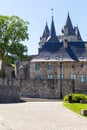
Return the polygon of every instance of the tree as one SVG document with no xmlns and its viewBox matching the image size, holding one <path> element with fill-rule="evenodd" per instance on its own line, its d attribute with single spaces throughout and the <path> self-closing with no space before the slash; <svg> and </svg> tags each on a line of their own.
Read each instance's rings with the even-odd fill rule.
<svg viewBox="0 0 87 130">
<path fill-rule="evenodd" d="M 21 58 L 23 57 L 25 52 L 27 52 L 27 47 L 23 45 L 23 43 L 24 41 L 29 39 L 28 32 L 28 24 L 30 24 L 26 21 L 25 21 L 17 16 L 0 16 L 0 59 L 4 61 L 4 62 L 8 62 L 9 57 L 15 57 L 13 58 L 17 57 Z"/>
</svg>

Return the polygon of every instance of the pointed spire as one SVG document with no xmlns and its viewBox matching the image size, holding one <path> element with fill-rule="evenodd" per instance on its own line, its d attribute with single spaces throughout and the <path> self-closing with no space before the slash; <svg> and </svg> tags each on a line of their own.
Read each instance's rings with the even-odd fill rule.
<svg viewBox="0 0 87 130">
<path fill-rule="evenodd" d="M 67 28 L 68 30 L 68 34 L 66 35 L 73 35 L 74 33 L 74 31 L 73 26 L 69 15 L 69 11 L 68 14 L 66 22 L 64 28 Z"/>
<path fill-rule="evenodd" d="M 53 15 L 52 17 L 51 28 L 50 33 L 51 37 L 56 37 L 56 33 L 54 24 Z"/>
<path fill-rule="evenodd" d="M 46 21 L 46 25 L 43 33 L 42 38 L 48 38 L 50 34 L 50 32 Z"/>
</svg>

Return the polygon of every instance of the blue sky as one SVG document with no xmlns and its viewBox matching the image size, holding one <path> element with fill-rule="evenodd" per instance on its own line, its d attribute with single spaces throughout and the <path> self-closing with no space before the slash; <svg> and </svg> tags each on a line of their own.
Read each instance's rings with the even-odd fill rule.
<svg viewBox="0 0 87 130">
<path fill-rule="evenodd" d="M 51 21 L 51 8 L 55 9 L 54 10 L 54 21 L 57 35 L 61 33 L 61 30 L 65 23 L 67 15 L 67 12 L 69 12 L 73 25 L 73 26 L 77 26 L 78 25 L 81 35 L 83 39 L 83 40 L 87 41 L 87 0 L 51 0 L 3 0 L 1 1 L 0 2 L 0 14 L 2 15 L 6 15 L 10 16 L 12 15 L 16 15 L 24 19 L 25 20 L 30 22 L 29 29 L 29 41 L 25 42 L 25 43 L 28 47 L 28 54 L 37 54 L 38 50 L 38 43 L 41 35 L 42 35 L 46 22 L 46 20 L 50 29 Z"/>
</svg>

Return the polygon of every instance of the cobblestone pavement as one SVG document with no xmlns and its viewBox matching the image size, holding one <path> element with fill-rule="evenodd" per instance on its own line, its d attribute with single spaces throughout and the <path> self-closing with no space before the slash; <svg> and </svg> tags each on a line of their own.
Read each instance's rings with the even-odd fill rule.
<svg viewBox="0 0 87 130">
<path fill-rule="evenodd" d="M 29 102 L 9 104 L 0 104 L 0 130 L 87 130 L 87 118 L 81 116 L 75 113 L 70 110 L 69 110 L 62 105 L 62 102 L 56 101 L 49 101 L 49 100 L 46 102 Z"/>
</svg>

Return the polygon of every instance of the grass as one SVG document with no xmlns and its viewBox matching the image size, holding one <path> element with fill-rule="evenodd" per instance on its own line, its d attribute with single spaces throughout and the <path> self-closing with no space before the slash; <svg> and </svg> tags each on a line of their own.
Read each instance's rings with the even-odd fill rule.
<svg viewBox="0 0 87 130">
<path fill-rule="evenodd" d="M 68 108 L 77 113 L 80 114 L 81 109 L 87 109 L 87 104 L 75 103 L 70 103 L 64 102 L 63 105 Z"/>
</svg>

